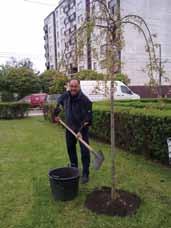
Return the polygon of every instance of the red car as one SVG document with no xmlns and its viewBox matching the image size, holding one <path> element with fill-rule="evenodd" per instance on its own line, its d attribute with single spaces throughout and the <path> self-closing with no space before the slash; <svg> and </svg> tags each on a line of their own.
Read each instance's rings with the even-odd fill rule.
<svg viewBox="0 0 171 228">
<path fill-rule="evenodd" d="M 30 104 L 32 108 L 39 107 L 41 107 L 42 108 L 44 103 L 47 96 L 47 94 L 45 93 L 39 93 L 37 94 L 33 94 L 25 97 L 20 100 L 20 102 L 25 102 Z"/>
<path fill-rule="evenodd" d="M 43 107 L 43 105 L 45 101 L 45 99 L 47 95 L 46 93 L 41 93 L 37 94 L 32 94 L 31 97 L 31 106 L 32 108 L 37 107 Z"/>
</svg>

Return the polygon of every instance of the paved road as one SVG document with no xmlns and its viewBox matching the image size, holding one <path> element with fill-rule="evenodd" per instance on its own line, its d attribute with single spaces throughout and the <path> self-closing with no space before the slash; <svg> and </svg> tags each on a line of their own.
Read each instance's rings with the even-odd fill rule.
<svg viewBox="0 0 171 228">
<path fill-rule="evenodd" d="M 42 110 L 38 109 L 31 109 L 29 112 L 29 116 L 43 116 L 43 114 Z"/>
</svg>

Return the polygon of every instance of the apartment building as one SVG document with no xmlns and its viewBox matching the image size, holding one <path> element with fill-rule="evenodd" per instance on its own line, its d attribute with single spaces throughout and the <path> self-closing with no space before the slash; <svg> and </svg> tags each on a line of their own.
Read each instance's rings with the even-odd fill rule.
<svg viewBox="0 0 171 228">
<path fill-rule="evenodd" d="M 57 67 L 57 57 L 56 40 L 56 34 L 55 17 L 55 13 L 53 12 L 49 14 L 44 21 L 44 34 L 45 46 L 44 44 L 45 51 L 45 55 L 46 61 L 45 65 L 47 69 L 56 69 Z"/>
<path fill-rule="evenodd" d="M 83 57 L 79 59 L 76 53 L 77 43 L 76 36 L 76 32 L 84 21 L 88 18 L 90 7 L 90 0 L 61 0 L 55 10 L 49 15 L 45 18 L 44 22 L 45 26 L 44 25 L 45 37 L 45 48 L 46 66 L 48 69 L 52 69 L 63 68 L 59 70 L 67 69 L 67 74 L 72 74 L 82 69 L 91 68 L 91 63 L 89 47 L 89 40 L 84 49 L 84 53 Z"/>
<path fill-rule="evenodd" d="M 72 74 L 83 69 L 92 69 L 100 72 L 107 73 L 103 63 L 106 42 L 105 37 L 101 30 L 97 28 L 94 31 L 92 35 L 91 40 L 87 40 L 87 44 L 83 50 L 83 56 L 79 58 L 76 54 L 77 40 L 74 35 L 74 31 L 78 30 L 82 23 L 89 18 L 91 12 L 90 3 L 91 0 L 61 0 L 56 8 L 44 21 L 45 39 L 45 45 L 46 67 L 57 69 L 62 61 L 67 69 L 67 73 Z M 170 24 L 171 18 L 171 7 L 170 0 L 166 0 L 162 1 L 158 0 L 120 0 L 121 10 L 121 17 L 130 14 L 136 14 L 144 18 L 148 25 L 152 33 L 157 35 L 153 42 L 161 44 L 162 50 L 162 61 L 165 62 L 165 76 L 169 79 L 167 82 L 163 79 L 161 84 L 171 84 L 171 39 L 169 38 L 171 34 Z M 148 62 L 148 56 L 145 50 L 145 41 L 142 35 L 131 25 L 126 25 L 124 28 L 124 34 L 125 46 L 121 54 L 121 60 L 123 63 L 122 72 L 126 73 L 131 80 L 131 85 L 143 85 L 148 84 L 149 80 L 147 73 L 143 71 L 144 68 Z M 116 0 L 107 0 L 111 12 L 115 13 Z M 157 48 L 156 51 L 157 57 L 159 57 L 159 51 Z M 96 48 L 96 54 L 93 52 Z M 158 79 L 158 75 L 156 75 L 156 79 Z"/>
</svg>

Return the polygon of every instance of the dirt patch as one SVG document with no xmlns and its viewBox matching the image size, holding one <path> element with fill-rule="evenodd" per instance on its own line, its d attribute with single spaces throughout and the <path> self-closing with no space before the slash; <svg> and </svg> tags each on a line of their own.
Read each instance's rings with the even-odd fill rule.
<svg viewBox="0 0 171 228">
<path fill-rule="evenodd" d="M 140 205 L 141 201 L 139 197 L 135 194 L 125 191 L 121 190 L 117 190 L 118 196 L 118 197 L 115 201 L 111 201 L 111 188 L 107 187 L 103 187 L 100 189 L 96 189 L 91 193 L 88 195 L 85 203 L 85 207 L 98 214 L 102 214 L 112 216 L 122 216 L 120 217 L 129 216 L 135 214 Z"/>
</svg>

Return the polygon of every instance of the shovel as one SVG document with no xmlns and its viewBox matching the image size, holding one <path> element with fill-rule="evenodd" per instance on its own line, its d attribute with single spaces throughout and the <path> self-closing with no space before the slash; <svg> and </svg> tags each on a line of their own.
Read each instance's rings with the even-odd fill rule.
<svg viewBox="0 0 171 228">
<path fill-rule="evenodd" d="M 95 169 L 95 170 L 99 170 L 104 160 L 104 155 L 102 151 L 97 152 L 87 143 L 80 137 L 78 138 L 76 133 L 68 126 L 60 119 L 59 120 L 60 124 L 62 125 L 76 137 L 88 150 L 89 148 L 89 150 L 93 155 L 94 156 L 93 165 Z"/>
</svg>

